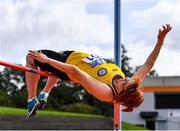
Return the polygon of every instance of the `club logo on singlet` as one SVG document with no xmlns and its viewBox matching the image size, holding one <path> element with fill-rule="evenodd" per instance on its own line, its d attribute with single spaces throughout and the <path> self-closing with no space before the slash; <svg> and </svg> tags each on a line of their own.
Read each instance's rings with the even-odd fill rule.
<svg viewBox="0 0 180 131">
<path fill-rule="evenodd" d="M 98 76 L 102 76 L 106 75 L 107 71 L 107 69 L 103 68 L 102 68 L 98 70 Z"/>
</svg>

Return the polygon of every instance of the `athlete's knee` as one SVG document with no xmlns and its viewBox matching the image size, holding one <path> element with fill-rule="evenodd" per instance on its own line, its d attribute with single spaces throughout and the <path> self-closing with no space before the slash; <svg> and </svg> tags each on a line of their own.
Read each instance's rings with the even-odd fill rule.
<svg viewBox="0 0 180 131">
<path fill-rule="evenodd" d="M 34 59 L 31 55 L 27 54 L 26 57 L 26 66 L 30 67 L 35 66 L 34 61 Z"/>
</svg>

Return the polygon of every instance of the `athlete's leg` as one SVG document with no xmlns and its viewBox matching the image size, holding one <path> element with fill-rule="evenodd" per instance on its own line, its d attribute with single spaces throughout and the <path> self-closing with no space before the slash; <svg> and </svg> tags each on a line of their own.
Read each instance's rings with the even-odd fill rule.
<svg viewBox="0 0 180 131">
<path fill-rule="evenodd" d="M 60 78 L 64 80 L 69 80 L 69 78 L 66 73 L 62 72 L 59 70 L 51 66 L 52 65 L 45 64 L 33 59 L 32 57 L 28 56 L 27 57 L 27 66 L 33 68 L 37 68 L 37 67 L 41 69 L 52 73 L 56 75 Z M 58 79 L 48 78 L 46 85 L 37 98 L 37 101 L 40 102 L 40 106 L 36 109 L 35 110 L 31 109 L 34 111 L 35 111 L 40 108 L 43 108 L 46 103 L 47 103 L 47 98 L 48 100 L 49 93 L 56 83 L 57 83 Z M 40 76 L 35 74 L 27 73 L 26 76 L 26 81 L 28 89 L 28 99 L 32 99 L 32 98 L 36 97 L 36 93 L 38 82 Z M 47 56 L 51 58 L 62 62 L 66 62 L 67 57 L 72 53 L 72 51 L 68 51 L 63 53 L 58 53 L 54 51 L 48 50 L 39 50 Z M 33 113 L 29 113 L 31 117 L 31 115 Z"/>
<path fill-rule="evenodd" d="M 25 74 L 26 84 L 28 92 L 28 96 L 27 109 L 28 109 L 27 118 L 29 118 L 36 114 L 36 110 L 39 109 L 40 105 L 39 101 L 37 100 L 36 95 L 37 87 L 40 76 L 40 75 L 27 72 Z M 38 69 L 38 68 L 36 65 L 35 67 L 34 60 L 31 56 L 27 55 L 26 60 L 26 66 L 31 68 Z"/>
<path fill-rule="evenodd" d="M 27 72 L 25 72 L 26 86 L 27 86 L 28 94 L 28 100 L 32 99 L 32 98 L 36 97 L 36 94 L 38 83 L 40 76 L 39 74 L 35 74 Z M 38 69 L 38 68 L 34 63 L 34 59 L 29 55 L 27 55 L 26 60 L 26 66 L 31 68 Z"/>
<path fill-rule="evenodd" d="M 43 90 L 42 91 L 42 92 L 49 93 L 50 93 L 50 92 L 55 85 L 59 80 L 59 79 L 48 77 L 46 84 Z"/>
<path fill-rule="evenodd" d="M 72 51 L 62 51 L 58 53 L 59 52 L 55 52 L 50 50 L 41 50 L 41 52 L 45 54 L 49 57 L 56 60 L 63 62 L 66 62 L 67 57 L 71 54 L 69 53 L 72 53 Z M 56 75 L 61 79 L 65 80 L 69 80 L 69 77 L 63 72 L 62 72 L 55 68 L 49 65 L 45 65 L 35 60 L 35 64 L 42 69 L 50 72 L 55 74 Z M 59 80 L 60 79 L 56 79 L 54 78 L 48 77 L 47 83 L 46 84 L 43 90 L 42 91 L 42 92 L 49 93 L 50 93 L 51 90 L 54 86 Z"/>
<path fill-rule="evenodd" d="M 48 79 L 44 88 L 40 93 L 38 97 L 37 96 L 39 103 L 40 101 L 40 108 L 44 108 L 47 102 L 49 94 L 52 89 L 59 80 L 60 79 L 52 78 L 48 77 Z"/>
</svg>

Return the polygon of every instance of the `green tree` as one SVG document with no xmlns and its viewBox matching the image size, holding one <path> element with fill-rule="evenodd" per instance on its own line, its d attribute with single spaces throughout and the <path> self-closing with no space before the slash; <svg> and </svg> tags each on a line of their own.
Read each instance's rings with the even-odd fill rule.
<svg viewBox="0 0 180 131">
<path fill-rule="evenodd" d="M 25 98 L 27 95 L 26 91 L 22 89 L 25 89 L 24 74 L 24 72 L 7 67 L 6 66 L 2 72 L 1 71 L 0 80 L 0 89 L 9 100 L 12 103 L 11 106 L 22 107 L 24 107 L 26 102 L 24 101 L 26 100 Z M 4 103 L 4 106 L 8 106 L 8 103 Z"/>
<path fill-rule="evenodd" d="M 131 58 L 127 56 L 127 51 L 124 45 L 122 44 L 121 48 L 122 56 L 121 54 L 122 66 L 122 70 L 125 74 L 126 76 L 130 77 L 142 66 L 140 65 L 139 65 L 135 67 L 130 66 L 130 62 Z M 158 75 L 157 71 L 154 69 L 155 70 L 151 70 L 147 75 L 148 76 L 157 77 Z"/>
<path fill-rule="evenodd" d="M 13 104 L 6 93 L 0 90 L 0 106 L 11 106 Z"/>
<path fill-rule="evenodd" d="M 147 76 L 156 77 L 158 76 L 158 74 L 156 70 L 154 69 L 150 71 L 147 75 Z M 135 73 L 140 67 L 142 66 L 136 66 L 135 69 Z"/>
<path fill-rule="evenodd" d="M 84 90 L 81 85 L 77 84 L 78 83 L 67 82 L 62 80 L 62 81 L 60 80 L 52 90 L 50 94 L 50 96 L 48 100 L 48 103 L 46 108 L 60 110 L 60 109 L 62 106 L 71 104 L 75 103 L 82 102 L 84 98 L 83 95 L 84 97 Z"/>
<path fill-rule="evenodd" d="M 127 56 L 127 51 L 124 45 L 122 44 L 121 49 L 122 55 L 121 56 L 122 66 L 121 64 L 122 70 L 126 76 L 131 77 L 133 75 L 134 71 L 133 72 L 133 67 L 130 66 L 129 62 L 131 59 L 131 58 Z"/>
</svg>

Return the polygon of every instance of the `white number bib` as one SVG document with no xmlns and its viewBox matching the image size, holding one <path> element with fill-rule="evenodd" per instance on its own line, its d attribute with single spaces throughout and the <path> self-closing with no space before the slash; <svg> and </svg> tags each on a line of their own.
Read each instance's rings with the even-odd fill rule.
<svg viewBox="0 0 180 131">
<path fill-rule="evenodd" d="M 99 57 L 99 56 L 92 54 L 82 59 L 82 61 L 83 61 L 89 64 L 93 67 L 97 67 L 95 66 L 106 63 L 106 61 L 102 58 Z"/>
</svg>

